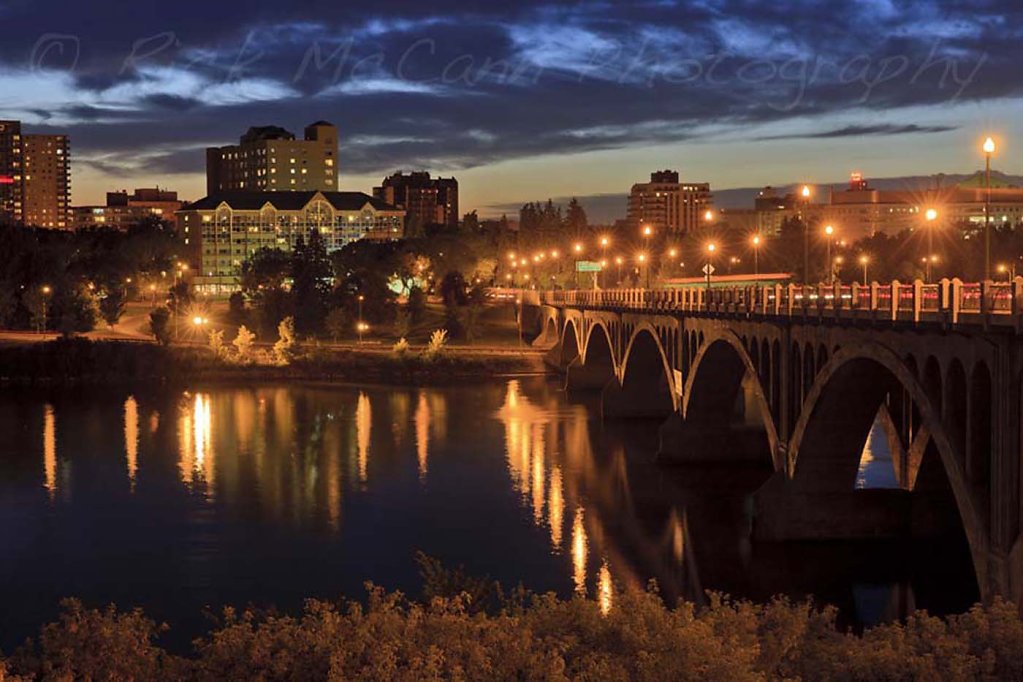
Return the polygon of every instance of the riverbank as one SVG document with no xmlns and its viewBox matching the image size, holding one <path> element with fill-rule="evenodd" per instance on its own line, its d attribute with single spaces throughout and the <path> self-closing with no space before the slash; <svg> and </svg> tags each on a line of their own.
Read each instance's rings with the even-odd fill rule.
<svg viewBox="0 0 1023 682">
<path fill-rule="evenodd" d="M 171 384 L 189 383 L 290 382 L 372 383 L 386 385 L 435 386 L 487 381 L 499 376 L 540 375 L 548 373 L 540 352 L 529 349 L 518 351 L 449 347 L 433 358 L 411 350 L 401 355 L 379 348 L 336 348 L 317 346 L 299 347 L 289 364 L 239 362 L 216 356 L 210 349 L 196 346 L 161 346 L 150 343 L 130 343 L 74 338 L 27 344 L 10 343 L 0 346 L 0 383 L 24 385 L 92 385 L 146 383 Z"/>
</svg>

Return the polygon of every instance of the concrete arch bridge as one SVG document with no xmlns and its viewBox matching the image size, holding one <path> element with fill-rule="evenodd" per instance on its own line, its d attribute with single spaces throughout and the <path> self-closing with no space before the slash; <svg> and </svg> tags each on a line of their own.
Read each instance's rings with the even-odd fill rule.
<svg viewBox="0 0 1023 682">
<path fill-rule="evenodd" d="M 719 289 L 522 292 L 521 322 L 536 344 L 550 345 L 548 360 L 564 372 L 568 391 L 600 391 L 603 417 L 657 419 L 660 432 L 660 459 L 693 463 L 760 462 L 774 472 L 754 497 L 754 534 L 761 539 L 778 540 L 938 536 L 953 528 L 965 531 L 982 599 L 1005 595 L 1023 607 L 1023 555 L 1021 482 L 1023 391 L 1023 277 L 1009 283 L 965 284 L 955 280 L 933 284 L 841 285 Z M 881 423 L 892 452 L 897 489 L 857 490 L 857 477 L 867 435 Z"/>
</svg>

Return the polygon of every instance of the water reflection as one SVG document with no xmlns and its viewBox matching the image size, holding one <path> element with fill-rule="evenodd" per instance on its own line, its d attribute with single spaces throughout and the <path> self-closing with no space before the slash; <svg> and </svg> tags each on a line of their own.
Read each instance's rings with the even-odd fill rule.
<svg viewBox="0 0 1023 682">
<path fill-rule="evenodd" d="M 134 492 L 138 467 L 138 451 L 139 429 L 138 404 L 133 396 L 129 396 L 124 402 L 124 436 L 127 472 L 129 479 L 130 489 Z"/>
<path fill-rule="evenodd" d="M 76 594 L 92 601 L 161 606 L 160 620 L 199 613 L 204 605 L 256 603 L 298 608 L 305 596 L 360 595 L 364 579 L 417 595 L 421 582 L 412 556 L 420 549 L 474 575 L 492 575 L 506 584 L 592 597 L 604 613 L 614 607 L 615 588 L 641 587 L 653 578 L 667 601 L 704 598 L 704 587 L 762 601 L 780 592 L 798 597 L 811 594 L 868 618 L 916 605 L 932 607 L 973 577 L 935 578 L 933 572 L 953 563 L 930 559 L 922 581 L 902 554 L 872 555 L 855 546 L 813 550 L 750 544 L 747 497 L 765 477 L 728 467 L 703 471 L 657 467 L 651 460 L 657 433 L 647 425 L 602 423 L 588 406 L 569 402 L 557 387 L 540 381 L 514 380 L 495 385 L 442 390 L 269 386 L 75 397 L 43 395 L 24 400 L 0 393 L 0 415 L 33 426 L 0 441 L 0 529 L 15 528 L 28 516 L 48 519 L 45 527 L 11 530 L 3 547 L 12 560 L 0 563 L 0 595 L 37 628 L 39 602 Z M 57 572 L 52 558 L 56 551 L 73 571 Z M 30 632 L 8 630 L 8 646 Z M 22 502 L 27 497 L 40 506 L 26 515 Z M 7 626 L 0 618 L 0 647 Z M 50 507 L 59 490 L 61 508 Z"/>
<path fill-rule="evenodd" d="M 56 422 L 54 409 L 51 404 L 45 404 L 44 409 L 43 440 L 44 468 L 44 485 L 52 502 L 57 492 L 57 464 L 56 441 Z"/>
</svg>

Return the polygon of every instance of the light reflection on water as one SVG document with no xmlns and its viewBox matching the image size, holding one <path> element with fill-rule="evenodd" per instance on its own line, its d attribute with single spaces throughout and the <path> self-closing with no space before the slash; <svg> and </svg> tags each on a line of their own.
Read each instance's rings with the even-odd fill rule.
<svg viewBox="0 0 1023 682">
<path fill-rule="evenodd" d="M 793 553 L 750 549 L 744 513 L 746 495 L 759 484 L 744 486 L 734 471 L 695 474 L 666 470 L 651 463 L 656 434 L 650 425 L 604 425 L 586 405 L 569 403 L 561 392 L 546 382 L 514 380 L 488 386 L 445 390 L 263 387 L 199 389 L 112 396 L 0 396 L 0 422 L 14 437 L 0 443 L 0 540 L 12 561 L 0 562 L 0 598 L 10 605 L 10 622 L 0 623 L 0 646 L 8 648 L 39 625 L 41 603 L 54 614 L 59 598 L 73 594 L 92 602 L 143 606 L 156 619 L 183 624 L 183 638 L 207 624 L 200 614 L 204 605 L 257 603 L 297 609 L 306 596 L 360 595 L 364 579 L 417 595 L 419 582 L 413 556 L 417 549 L 503 583 L 595 598 L 604 612 L 613 607 L 613 586 L 640 586 L 655 578 L 666 599 L 700 598 L 704 587 L 760 599 L 785 591 L 798 596 L 825 588 L 825 598 L 865 613 L 875 606 L 863 605 L 863 583 L 909 592 L 903 577 L 825 555 L 802 561 Z"/>
</svg>

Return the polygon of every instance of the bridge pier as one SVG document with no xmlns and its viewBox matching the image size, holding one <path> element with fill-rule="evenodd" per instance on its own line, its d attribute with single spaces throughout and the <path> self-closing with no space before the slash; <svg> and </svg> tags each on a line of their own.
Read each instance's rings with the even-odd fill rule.
<svg viewBox="0 0 1023 682">
<path fill-rule="evenodd" d="M 679 414 L 672 414 L 659 428 L 660 445 L 657 455 L 657 461 L 667 464 L 708 464 L 733 463 L 770 466 L 772 457 L 763 428 L 749 425 L 707 424 L 684 420 Z"/>
<path fill-rule="evenodd" d="M 666 400 L 659 392 L 636 387 L 632 388 L 624 387 L 616 380 L 606 384 L 601 393 L 601 410 L 603 418 L 616 419 L 664 419 L 673 413 L 670 397 Z"/>
<path fill-rule="evenodd" d="M 569 391 L 602 391 L 609 383 L 617 381 L 612 368 L 594 363 L 583 364 L 581 357 L 577 357 L 570 362 L 565 370 L 565 388 Z"/>
</svg>

